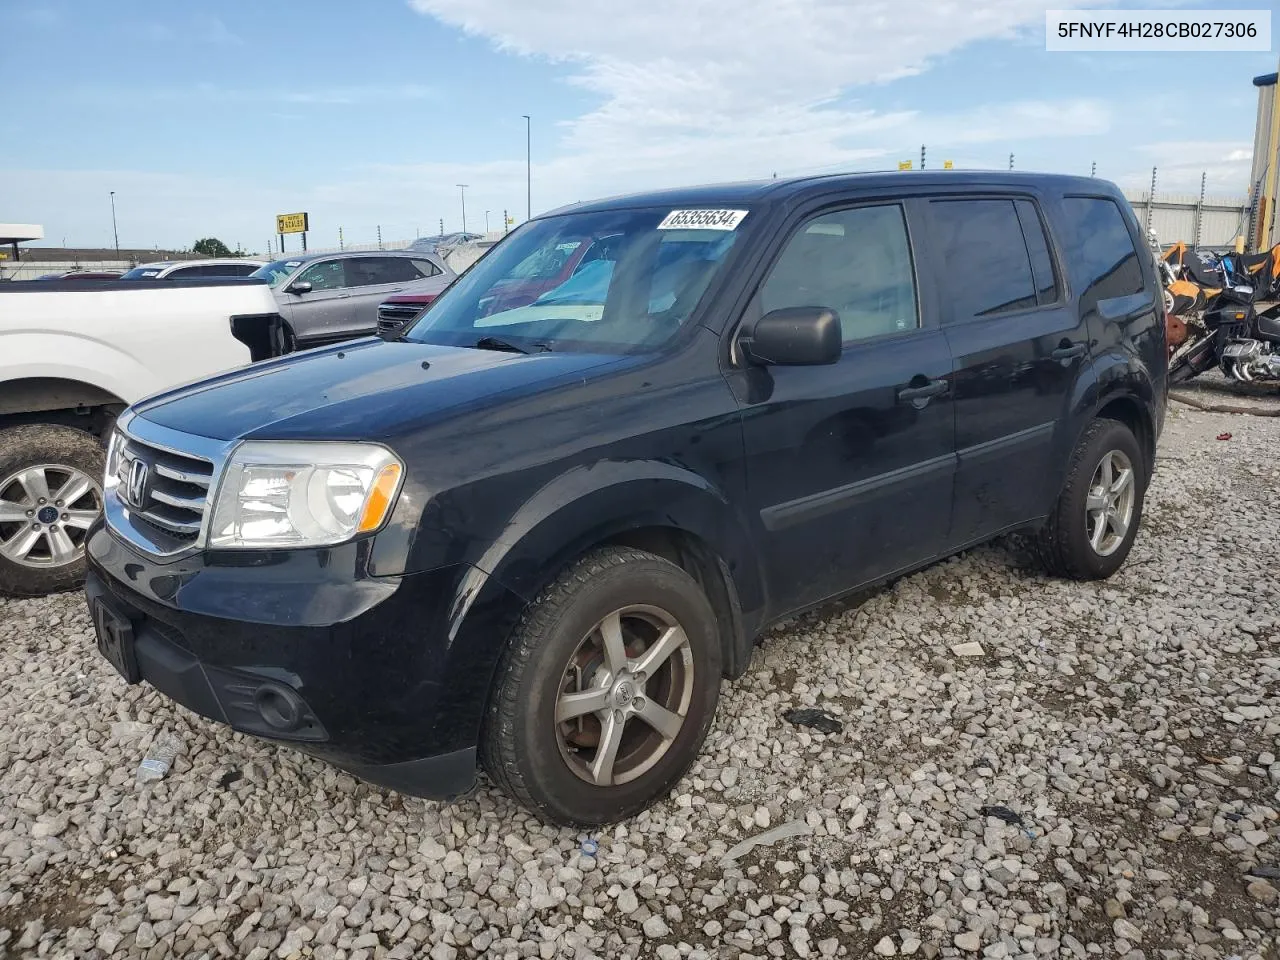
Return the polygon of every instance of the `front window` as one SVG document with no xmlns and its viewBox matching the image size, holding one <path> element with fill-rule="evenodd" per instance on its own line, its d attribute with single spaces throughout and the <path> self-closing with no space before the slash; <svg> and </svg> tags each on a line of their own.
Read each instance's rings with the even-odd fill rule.
<svg viewBox="0 0 1280 960">
<path fill-rule="evenodd" d="M 159 274 L 164 266 L 148 265 L 143 265 L 134 268 L 121 275 L 120 280 L 132 280 L 155 279 Z"/>
<path fill-rule="evenodd" d="M 427 343 L 470 346 L 489 336 L 525 349 L 634 351 L 652 348 L 666 341 L 683 326 L 723 265 L 745 225 L 741 211 L 714 211 L 735 216 L 680 218 L 669 207 L 569 215 L 533 221 L 509 236 L 445 292 L 422 318 L 403 334 L 404 338 Z"/>
<path fill-rule="evenodd" d="M 266 279 L 272 287 L 280 287 L 296 269 L 302 265 L 302 261 L 286 259 L 281 259 L 263 266 L 252 272 L 249 276 L 255 278 Z"/>
</svg>

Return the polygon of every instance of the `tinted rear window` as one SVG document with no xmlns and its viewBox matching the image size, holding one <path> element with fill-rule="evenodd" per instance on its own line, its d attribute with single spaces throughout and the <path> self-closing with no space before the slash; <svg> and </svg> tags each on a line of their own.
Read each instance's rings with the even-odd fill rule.
<svg viewBox="0 0 1280 960">
<path fill-rule="evenodd" d="M 1079 284 L 1082 301 L 1091 306 L 1099 300 L 1126 296 L 1141 292 L 1144 284 L 1137 252 L 1121 211 L 1114 201 L 1105 198 L 1067 197 L 1062 201 L 1066 224 L 1066 244 L 1071 273 Z"/>
<path fill-rule="evenodd" d="M 1026 243 L 1013 200 L 1005 199 L 933 201 L 930 205 L 933 234 L 946 280 L 945 295 L 952 305 L 952 319 L 959 320 L 1036 307 L 1036 290 Z"/>
</svg>

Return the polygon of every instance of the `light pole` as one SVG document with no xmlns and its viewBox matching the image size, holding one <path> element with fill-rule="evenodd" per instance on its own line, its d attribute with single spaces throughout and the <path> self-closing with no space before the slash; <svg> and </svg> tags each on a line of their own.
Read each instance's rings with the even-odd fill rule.
<svg viewBox="0 0 1280 960">
<path fill-rule="evenodd" d="M 487 237 L 489 230 L 489 217 L 490 211 L 486 209 L 485 214 L 485 232 Z"/>
<path fill-rule="evenodd" d="M 530 115 L 522 115 L 526 122 L 526 163 L 527 185 L 527 219 L 531 219 L 531 119 Z"/>
<path fill-rule="evenodd" d="M 114 243 L 117 259 L 119 259 L 119 244 L 114 201 L 114 191 L 110 191 L 110 198 L 112 214 L 113 232 Z"/>
<path fill-rule="evenodd" d="M 466 232 L 465 192 L 467 184 L 456 184 L 460 189 L 461 197 L 462 219 L 462 233 Z"/>
</svg>

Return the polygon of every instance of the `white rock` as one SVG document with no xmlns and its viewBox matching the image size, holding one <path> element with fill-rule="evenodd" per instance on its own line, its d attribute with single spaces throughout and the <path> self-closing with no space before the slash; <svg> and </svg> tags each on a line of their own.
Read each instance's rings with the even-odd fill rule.
<svg viewBox="0 0 1280 960">
<path fill-rule="evenodd" d="M 646 937 L 653 939 L 665 936 L 670 932 L 670 928 L 661 916 L 655 914 L 650 916 L 643 922 L 642 927 Z"/>
</svg>

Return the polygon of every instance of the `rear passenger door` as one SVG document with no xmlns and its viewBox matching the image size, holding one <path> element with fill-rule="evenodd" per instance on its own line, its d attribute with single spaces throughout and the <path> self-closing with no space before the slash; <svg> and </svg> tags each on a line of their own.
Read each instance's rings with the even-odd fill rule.
<svg viewBox="0 0 1280 960">
<path fill-rule="evenodd" d="M 1066 295 L 1058 258 L 1036 199 L 1018 196 L 933 197 L 927 204 L 930 260 L 943 303 L 943 328 L 955 363 L 954 386 L 958 465 L 949 546 L 955 549 L 1045 514 L 1052 499 L 1049 492 L 1055 432 L 1067 422 L 1074 383 L 1089 364 L 1090 336 L 1086 324 Z"/>
<path fill-rule="evenodd" d="M 431 264 L 425 262 L 423 270 L 416 266 L 413 258 L 371 255 L 350 258 L 346 262 L 346 279 L 349 295 L 345 304 L 346 310 L 342 324 L 342 332 L 350 337 L 374 333 L 377 323 L 377 307 L 386 298 L 426 275 L 426 269 L 435 270 Z"/>
<path fill-rule="evenodd" d="M 933 310 L 920 298 L 905 205 L 898 202 L 876 202 L 819 213 L 801 221 L 790 234 L 749 305 L 742 325 L 746 331 L 763 314 L 785 307 L 813 306 L 830 308 L 839 314 L 844 347 L 838 363 L 822 366 L 750 367 L 742 417 L 749 501 L 760 522 L 772 616 L 789 612 L 932 558 L 944 545 L 950 520 L 954 466 L 954 423 L 948 382 L 952 360 Z"/>
</svg>

